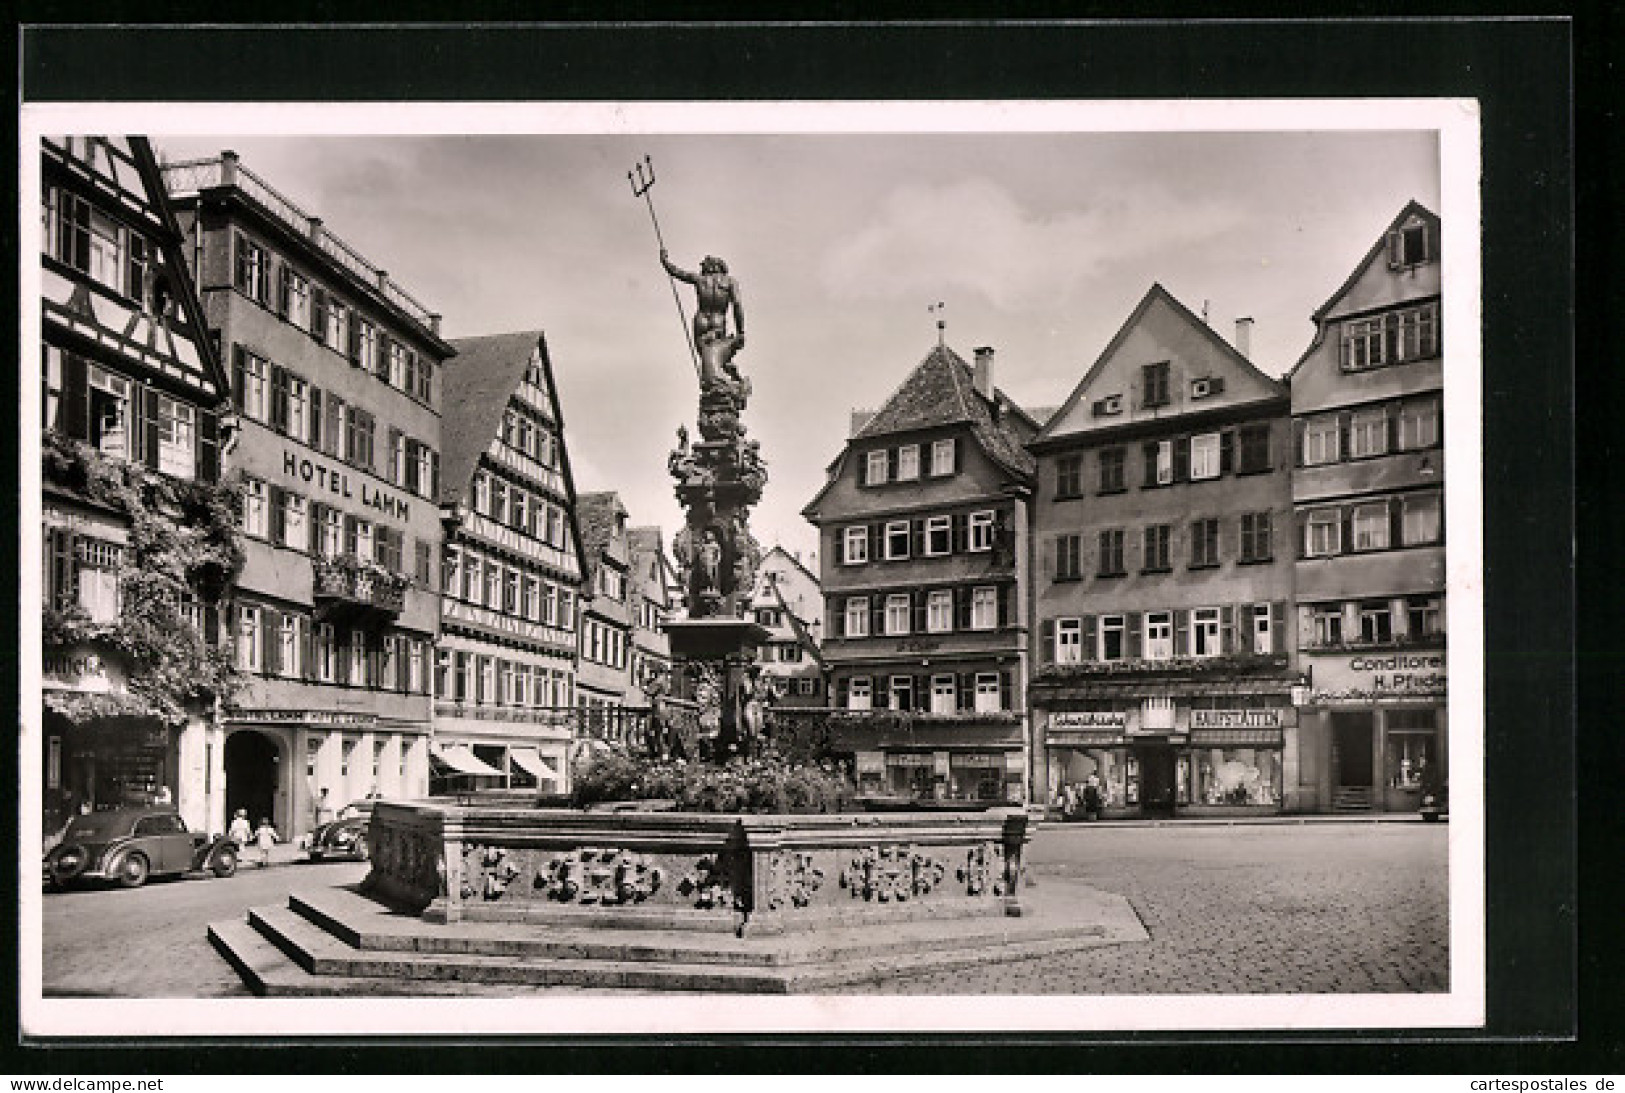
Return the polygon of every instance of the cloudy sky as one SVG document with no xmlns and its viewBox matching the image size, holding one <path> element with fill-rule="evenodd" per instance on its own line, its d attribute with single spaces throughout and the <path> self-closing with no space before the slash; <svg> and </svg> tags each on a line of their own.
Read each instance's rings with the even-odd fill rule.
<svg viewBox="0 0 1625 1093">
<path fill-rule="evenodd" d="M 692 270 L 707 253 L 723 257 L 743 286 L 748 344 L 737 360 L 756 387 L 745 420 L 768 460 L 772 479 L 752 524 L 762 542 L 812 552 L 817 537 L 798 512 L 823 483 L 823 469 L 842 447 L 852 408 L 876 408 L 936 342 L 934 303 L 944 302 L 948 344 L 968 360 L 978 345 L 997 349 L 997 383 L 1025 407 L 1058 406 L 1152 283 L 1159 282 L 1228 337 L 1238 316 L 1254 317 L 1253 359 L 1266 373 L 1281 375 L 1310 342 L 1311 317 L 1407 199 L 1440 209 L 1439 139 L 1432 131 L 1224 132 L 361 136 L 171 135 L 153 132 L 159 154 L 172 160 L 236 149 L 246 165 L 384 269 L 443 319 L 449 337 L 545 329 L 557 371 L 578 490 L 618 489 L 636 522 L 676 529 L 682 520 L 663 467 L 677 426 L 694 420 L 697 385 L 645 202 L 632 194 L 626 172 L 647 153 L 658 177 L 651 196 L 674 261 Z M 692 290 L 682 285 L 685 314 L 693 316 Z"/>
</svg>

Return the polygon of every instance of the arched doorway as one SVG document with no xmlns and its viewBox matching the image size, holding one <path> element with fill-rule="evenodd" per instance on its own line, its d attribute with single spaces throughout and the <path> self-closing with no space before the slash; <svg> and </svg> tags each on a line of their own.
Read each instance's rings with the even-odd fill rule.
<svg viewBox="0 0 1625 1093">
<path fill-rule="evenodd" d="M 269 818 L 273 824 L 283 824 L 286 818 L 276 815 L 279 764 L 279 748 L 273 738 L 255 730 L 240 730 L 229 735 L 225 745 L 224 760 L 227 823 L 238 809 L 246 809 L 251 824 L 258 825 L 262 818 Z"/>
</svg>

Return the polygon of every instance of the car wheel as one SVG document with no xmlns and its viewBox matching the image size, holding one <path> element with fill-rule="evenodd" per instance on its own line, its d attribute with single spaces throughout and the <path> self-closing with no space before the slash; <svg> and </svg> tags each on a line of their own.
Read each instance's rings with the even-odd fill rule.
<svg viewBox="0 0 1625 1093">
<path fill-rule="evenodd" d="M 318 863 L 322 861 L 324 856 L 322 852 L 313 849 L 308 852 L 308 859 L 314 863 Z"/>
<path fill-rule="evenodd" d="M 237 869 L 238 861 L 236 852 L 228 847 L 220 850 L 216 856 L 212 868 L 215 877 L 224 878 L 232 876 Z"/>
<path fill-rule="evenodd" d="M 75 846 L 59 851 L 56 858 L 47 870 L 48 878 L 55 890 L 63 890 L 82 873 L 89 863 L 89 855 L 81 848 Z"/>
<path fill-rule="evenodd" d="M 361 861 L 367 861 L 370 857 L 370 849 L 366 839 L 361 839 L 355 844 L 354 853 L 356 860 Z"/>
<path fill-rule="evenodd" d="M 144 884 L 149 877 L 150 865 L 146 857 L 139 853 L 131 853 L 120 862 L 117 872 L 119 883 L 126 888 L 137 888 Z"/>
</svg>

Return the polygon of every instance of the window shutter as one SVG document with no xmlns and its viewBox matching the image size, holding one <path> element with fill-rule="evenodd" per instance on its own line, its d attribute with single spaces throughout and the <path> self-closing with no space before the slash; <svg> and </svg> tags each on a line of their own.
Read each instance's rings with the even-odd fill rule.
<svg viewBox="0 0 1625 1093">
<path fill-rule="evenodd" d="M 963 454 L 964 445 L 958 444 L 958 438 L 950 438 L 953 452 L 953 465 L 954 473 L 957 474 L 961 472 L 963 468 Z"/>
<path fill-rule="evenodd" d="M 313 286 L 310 290 L 311 304 L 308 316 L 309 332 L 319 340 L 324 340 L 329 299 L 325 291 L 320 286 Z"/>
<path fill-rule="evenodd" d="M 1157 483 L 1157 463 L 1158 443 L 1151 441 L 1144 444 L 1143 448 L 1144 464 L 1143 468 L 1144 474 L 1142 482 L 1142 488 L 1154 487 Z"/>
<path fill-rule="evenodd" d="M 1236 605 L 1227 604 L 1221 607 L 1221 650 L 1225 653 L 1232 653 L 1236 651 L 1237 645 L 1236 622 Z"/>
<path fill-rule="evenodd" d="M 275 544 L 282 545 L 286 537 L 284 501 L 284 489 L 275 485 L 268 485 L 269 524 L 271 541 Z"/>
<path fill-rule="evenodd" d="M 1055 620 L 1050 618 L 1041 619 L 1040 626 L 1039 657 L 1041 665 L 1050 665 L 1056 662 L 1055 642 Z"/>
<path fill-rule="evenodd" d="M 1174 639 L 1174 656 L 1189 656 L 1189 610 L 1175 610 L 1174 615 L 1175 628 Z"/>
<path fill-rule="evenodd" d="M 869 465 L 866 453 L 853 451 L 853 457 L 857 464 L 857 477 L 859 486 L 867 486 L 871 484 L 869 477 Z"/>
<path fill-rule="evenodd" d="M 260 607 L 260 621 L 262 649 L 262 669 L 265 675 L 275 675 L 280 669 L 280 613 L 267 607 Z"/>
<path fill-rule="evenodd" d="M 998 614 L 998 626 L 1002 628 L 1009 627 L 1012 623 L 1012 604 L 1015 588 L 1014 584 L 999 585 L 997 596 Z"/>
<path fill-rule="evenodd" d="M 85 359 L 73 353 L 63 352 L 62 400 L 59 421 L 61 430 L 66 436 L 81 440 L 88 439 L 88 388 L 87 367 Z"/>
<path fill-rule="evenodd" d="M 248 284 L 248 257 L 246 239 L 239 233 L 234 233 L 235 252 L 234 271 L 234 285 L 240 290 L 246 291 Z"/>
<path fill-rule="evenodd" d="M 912 628 L 913 633 L 924 633 L 927 629 L 927 601 L 928 593 L 921 589 L 911 590 Z"/>
<path fill-rule="evenodd" d="M 1097 659 L 1096 619 L 1095 615 L 1084 615 L 1081 620 L 1082 660 L 1091 661 Z"/>
<path fill-rule="evenodd" d="M 970 629 L 972 618 L 973 594 L 971 588 L 967 586 L 960 586 L 953 589 L 955 606 L 955 629 L 961 631 Z"/>
<path fill-rule="evenodd" d="M 1301 419 L 1295 419 L 1293 423 L 1294 445 L 1294 465 L 1301 467 L 1305 465 L 1305 421 Z"/>
<path fill-rule="evenodd" d="M 1352 445 L 1352 411 L 1343 411 L 1338 414 L 1339 454 L 1340 459 L 1346 460 L 1351 457 Z"/>
<path fill-rule="evenodd" d="M 279 366 L 272 365 L 271 382 L 272 389 L 270 423 L 278 431 L 285 432 L 287 427 L 289 399 L 289 389 L 288 374 Z"/>
<path fill-rule="evenodd" d="M 910 521 L 911 543 L 911 557 L 922 557 L 925 553 L 925 534 L 923 518 L 915 518 Z"/>
<path fill-rule="evenodd" d="M 70 600 L 72 569 L 71 536 L 65 529 L 59 528 L 48 528 L 49 546 L 47 583 L 47 605 L 60 609 Z"/>
<path fill-rule="evenodd" d="M 401 485 L 401 464 L 404 459 L 404 436 L 399 430 L 392 427 L 387 432 L 387 443 L 385 479 L 392 484 Z"/>
<path fill-rule="evenodd" d="M 974 709 L 974 673 L 955 673 L 956 707 L 959 711 L 969 711 Z"/>
<path fill-rule="evenodd" d="M 291 269 L 285 263 L 278 266 L 277 290 L 275 308 L 278 315 L 285 319 L 289 313 L 291 293 Z"/>
<path fill-rule="evenodd" d="M 148 469 L 157 470 L 159 462 L 159 395 L 154 388 L 138 389 L 134 396 L 144 407 L 143 432 L 143 460 Z"/>
<path fill-rule="evenodd" d="M 1387 232 L 1388 266 L 1392 269 L 1397 269 L 1402 265 L 1403 251 L 1403 236 L 1401 230 L 1396 229 Z"/>
<path fill-rule="evenodd" d="M 1191 438 L 1186 436 L 1175 438 L 1173 445 L 1173 482 L 1188 482 L 1190 475 L 1190 446 Z"/>
<path fill-rule="evenodd" d="M 886 450 L 887 460 L 887 482 L 897 481 L 898 467 L 898 449 L 894 448 L 890 448 Z"/>
<path fill-rule="evenodd" d="M 869 632 L 870 636 L 883 635 L 885 631 L 885 593 L 873 593 L 869 604 L 870 614 L 870 623 Z"/>
<path fill-rule="evenodd" d="M 355 556 L 358 549 L 358 534 L 356 518 L 347 514 L 342 517 L 342 537 L 344 554 Z"/>
<path fill-rule="evenodd" d="M 844 708 L 848 705 L 849 699 L 849 679 L 842 677 L 835 680 L 835 706 L 838 708 Z"/>
<path fill-rule="evenodd" d="M 199 421 L 198 442 L 196 452 L 196 475 L 199 480 L 207 482 L 217 480 L 219 476 L 219 462 L 218 415 L 215 409 L 199 409 L 198 414 Z"/>
<path fill-rule="evenodd" d="M 1387 441 L 1386 450 L 1390 452 L 1398 451 L 1400 446 L 1400 415 L 1401 407 L 1399 403 L 1391 403 L 1385 406 L 1387 430 Z"/>
<path fill-rule="evenodd" d="M 383 652 L 381 643 L 376 641 L 368 643 L 367 654 L 367 669 L 368 677 L 366 682 L 369 687 L 379 687 L 383 685 L 382 672 Z"/>
<path fill-rule="evenodd" d="M 440 465 L 438 452 L 430 452 L 430 481 L 427 485 L 427 496 L 431 499 L 436 499 L 438 495 Z"/>
<path fill-rule="evenodd" d="M 884 523 L 874 523 L 869 526 L 869 536 L 870 556 L 871 560 L 880 560 L 884 558 L 884 550 L 886 542 Z"/>
<path fill-rule="evenodd" d="M 1301 559 L 1309 557 L 1308 520 L 1308 512 L 1299 510 L 1295 515 L 1297 547 L 1297 557 Z"/>
<path fill-rule="evenodd" d="M 950 516 L 950 549 L 952 553 L 964 553 L 967 548 L 967 515 L 963 513 L 955 513 Z"/>
<path fill-rule="evenodd" d="M 1127 613 L 1125 621 L 1125 654 L 1127 659 L 1132 660 L 1142 659 L 1143 653 L 1142 636 L 1143 614 L 1136 612 Z"/>
<path fill-rule="evenodd" d="M 846 564 L 848 560 L 846 528 L 837 527 L 834 531 L 833 535 L 835 543 L 835 552 L 837 564 Z"/>
<path fill-rule="evenodd" d="M 1278 654 L 1286 652 L 1285 616 L 1286 602 L 1277 600 L 1269 603 L 1270 619 L 1270 651 Z"/>
<path fill-rule="evenodd" d="M 245 387 L 246 381 L 246 350 L 242 345 L 233 343 L 232 348 L 232 390 L 233 400 L 239 412 L 243 411 L 245 405 L 246 395 Z"/>
<path fill-rule="evenodd" d="M 912 680 L 912 694 L 909 709 L 915 711 L 929 711 L 930 675 L 913 675 Z"/>
<path fill-rule="evenodd" d="M 1337 553 L 1350 553 L 1354 548 L 1353 521 L 1353 506 L 1344 506 L 1339 508 L 1341 541 Z"/>
<path fill-rule="evenodd" d="M 1401 498 L 1391 496 L 1388 500 L 1390 525 L 1389 534 L 1389 547 L 1397 547 L 1404 545 L 1403 534 L 1403 504 Z"/>
<path fill-rule="evenodd" d="M 298 633 L 300 649 L 301 677 L 307 681 L 316 679 L 315 662 L 315 627 L 313 618 L 300 616 Z"/>
<path fill-rule="evenodd" d="M 1227 429 L 1220 432 L 1219 471 L 1221 475 L 1228 475 L 1234 472 L 1235 464 L 1236 429 Z"/>
</svg>

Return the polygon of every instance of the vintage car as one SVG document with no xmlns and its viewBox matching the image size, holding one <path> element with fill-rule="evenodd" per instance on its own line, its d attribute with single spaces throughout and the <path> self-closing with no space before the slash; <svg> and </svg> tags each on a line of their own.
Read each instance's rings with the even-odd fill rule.
<svg viewBox="0 0 1625 1093">
<path fill-rule="evenodd" d="M 238 849 L 229 838 L 189 831 L 181 817 L 171 807 L 145 806 L 84 813 L 72 819 L 60 842 L 44 856 L 44 875 L 48 884 L 59 889 L 81 880 L 115 880 L 125 887 L 134 888 L 144 884 L 149 877 L 208 871 L 219 877 L 230 877 L 237 869 Z"/>
<path fill-rule="evenodd" d="M 309 837 L 308 857 L 315 863 L 332 856 L 342 856 L 364 861 L 370 854 L 367 838 L 367 827 L 374 801 L 369 799 L 351 802 L 342 809 L 336 819 L 317 826 Z"/>
</svg>

